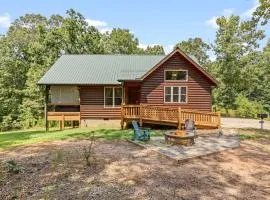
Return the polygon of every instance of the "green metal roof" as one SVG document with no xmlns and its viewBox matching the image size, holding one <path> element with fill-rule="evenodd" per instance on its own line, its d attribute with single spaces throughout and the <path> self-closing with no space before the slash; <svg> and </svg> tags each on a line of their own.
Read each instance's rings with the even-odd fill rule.
<svg viewBox="0 0 270 200">
<path fill-rule="evenodd" d="M 38 82 L 38 84 L 51 85 L 76 85 L 99 84 L 119 84 L 119 80 L 133 80 L 141 78 L 142 76 L 158 63 L 165 57 L 165 55 L 161 56 L 143 55 L 62 55 L 56 62 Z"/>
</svg>

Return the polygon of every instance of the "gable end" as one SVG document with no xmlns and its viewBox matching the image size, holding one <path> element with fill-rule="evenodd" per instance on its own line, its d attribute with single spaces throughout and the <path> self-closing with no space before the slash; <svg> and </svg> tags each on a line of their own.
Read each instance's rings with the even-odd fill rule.
<svg viewBox="0 0 270 200">
<path fill-rule="evenodd" d="M 189 62 L 209 80 L 212 84 L 212 85 L 217 86 L 218 84 L 217 80 L 214 78 L 200 66 L 200 65 L 187 55 L 178 48 L 177 48 L 169 54 L 157 64 L 153 67 L 145 74 L 140 78 L 140 80 L 144 80 L 147 77 L 162 65 L 174 55 L 177 53 L 178 53 L 182 56 Z"/>
</svg>

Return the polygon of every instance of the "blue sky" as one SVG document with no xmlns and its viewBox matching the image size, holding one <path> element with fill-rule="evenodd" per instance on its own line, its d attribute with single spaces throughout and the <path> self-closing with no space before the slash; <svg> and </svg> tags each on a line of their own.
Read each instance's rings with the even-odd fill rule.
<svg viewBox="0 0 270 200">
<path fill-rule="evenodd" d="M 206 0 L 202 1 L 196 0 L 169 0 L 165 1 L 157 0 L 138 0 L 134 1 L 120 0 L 109 1 L 109 0 L 92 0 L 87 1 L 79 0 L 28 0 L 20 1 L 11 0 L 1 2 L 0 13 L 0 33 L 5 33 L 11 22 L 18 17 L 27 13 L 40 13 L 46 16 L 57 13 L 63 15 L 67 9 L 72 8 L 82 13 L 89 22 L 96 26 L 102 31 L 109 30 L 114 27 L 127 28 L 131 30 L 139 40 L 141 47 L 153 44 L 160 44 L 164 46 L 167 52 L 171 50 L 172 46 L 179 41 L 194 37 L 201 37 L 207 42 L 213 42 L 216 30 L 215 23 L 216 16 L 235 14 L 240 15 L 243 19 L 249 17 L 258 4 L 258 0 Z M 265 28 L 268 39 L 270 34 L 270 28 L 268 24 Z"/>
</svg>

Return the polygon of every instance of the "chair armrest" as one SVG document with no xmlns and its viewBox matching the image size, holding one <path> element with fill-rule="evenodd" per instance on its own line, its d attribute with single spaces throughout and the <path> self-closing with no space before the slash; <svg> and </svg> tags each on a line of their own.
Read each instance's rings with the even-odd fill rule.
<svg viewBox="0 0 270 200">
<path fill-rule="evenodd" d="M 150 130 L 152 129 L 148 128 L 143 128 L 145 127 L 141 128 L 142 132 L 146 134 L 150 134 Z"/>
</svg>

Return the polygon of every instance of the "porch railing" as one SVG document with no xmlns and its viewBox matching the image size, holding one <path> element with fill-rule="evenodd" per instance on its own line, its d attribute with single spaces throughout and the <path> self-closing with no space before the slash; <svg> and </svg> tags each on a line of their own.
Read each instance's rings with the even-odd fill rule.
<svg viewBox="0 0 270 200">
<path fill-rule="evenodd" d="M 80 123 L 80 112 L 48 112 L 47 116 L 47 120 L 50 121 L 59 121 L 59 126 L 60 130 L 63 130 L 65 127 L 65 121 L 72 121 L 72 125 L 74 121 L 79 121 L 79 125 Z"/>
<path fill-rule="evenodd" d="M 122 108 L 121 115 L 124 116 L 126 118 L 132 118 L 130 119 L 134 118 L 134 119 L 138 118 L 139 115 L 140 117 L 140 105 L 122 105 L 122 106 L 121 110 Z"/>
</svg>

